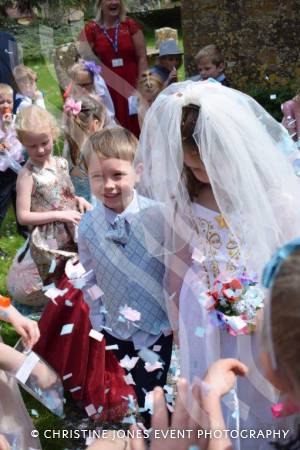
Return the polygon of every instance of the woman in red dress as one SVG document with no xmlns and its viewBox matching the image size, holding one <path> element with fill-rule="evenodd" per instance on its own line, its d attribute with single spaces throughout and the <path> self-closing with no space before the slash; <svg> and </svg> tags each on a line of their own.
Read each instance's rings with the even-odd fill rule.
<svg viewBox="0 0 300 450">
<path fill-rule="evenodd" d="M 132 97 L 135 93 L 138 79 L 142 72 L 147 69 L 147 63 L 146 50 L 144 38 L 140 25 L 132 19 L 125 16 L 125 6 L 122 0 L 98 0 L 96 5 L 97 9 L 97 15 L 95 20 L 86 24 L 79 37 L 80 43 L 80 51 L 81 55 L 84 59 L 99 58 L 102 68 L 102 75 L 108 86 L 116 111 L 116 117 L 120 124 L 131 131 L 137 136 L 139 135 L 139 128 L 138 119 L 135 101 Z"/>
</svg>

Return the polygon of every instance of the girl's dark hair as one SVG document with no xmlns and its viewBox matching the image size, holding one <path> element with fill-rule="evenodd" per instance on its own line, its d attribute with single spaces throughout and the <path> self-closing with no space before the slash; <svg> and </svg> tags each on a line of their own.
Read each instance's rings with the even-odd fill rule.
<svg viewBox="0 0 300 450">
<path fill-rule="evenodd" d="M 196 105 L 191 104 L 182 108 L 181 130 L 182 142 L 182 146 L 187 148 L 194 149 L 198 151 L 198 147 L 193 136 L 195 130 L 195 126 L 199 115 L 200 108 Z M 202 184 L 199 180 L 198 181 L 190 169 L 184 165 L 183 173 L 182 175 L 185 180 L 185 182 L 191 201 L 196 197 Z"/>
</svg>

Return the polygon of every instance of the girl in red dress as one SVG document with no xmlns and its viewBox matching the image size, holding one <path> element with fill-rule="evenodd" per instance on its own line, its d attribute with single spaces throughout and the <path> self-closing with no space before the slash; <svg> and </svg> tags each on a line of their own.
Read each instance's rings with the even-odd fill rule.
<svg viewBox="0 0 300 450">
<path fill-rule="evenodd" d="M 98 0 L 97 5 L 97 16 L 95 20 L 87 23 L 80 35 L 80 54 L 86 59 L 99 58 L 102 68 L 102 76 L 106 82 L 113 100 L 116 112 L 116 118 L 121 125 L 131 131 L 137 136 L 139 135 L 139 128 L 135 96 L 138 78 L 147 67 L 146 49 L 143 35 L 140 25 L 136 23 L 133 19 L 125 17 L 125 9 L 123 0 Z"/>
<path fill-rule="evenodd" d="M 29 158 L 23 169 L 19 173 L 17 181 L 17 213 L 21 223 L 31 225 L 32 229 L 29 243 L 31 254 L 45 286 L 56 283 L 44 293 L 53 300 L 49 301 L 39 323 L 41 338 L 33 349 L 41 356 L 59 373 L 72 396 L 81 403 L 89 416 L 104 420 L 119 421 L 128 410 L 128 403 L 124 398 L 133 393 L 132 388 L 125 383 L 124 372 L 111 351 L 106 351 L 105 339 L 98 335 L 91 335 L 91 327 L 88 310 L 79 285 L 73 286 L 65 272 L 66 262 L 69 267 L 72 258 L 76 258 L 77 246 L 74 239 L 76 227 L 84 210 L 90 208 L 90 204 L 81 197 L 76 197 L 69 175 L 67 161 L 52 155 L 53 141 L 58 135 L 57 125 L 50 113 L 36 106 L 31 106 L 22 110 L 18 115 L 16 126 L 18 137 L 28 152 Z"/>
</svg>

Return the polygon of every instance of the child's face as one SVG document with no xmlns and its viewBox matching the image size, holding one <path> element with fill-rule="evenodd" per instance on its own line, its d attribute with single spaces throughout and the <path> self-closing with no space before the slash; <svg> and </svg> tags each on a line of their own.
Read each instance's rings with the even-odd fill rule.
<svg viewBox="0 0 300 450">
<path fill-rule="evenodd" d="M 88 169 L 89 179 L 92 192 L 105 206 L 113 210 L 117 213 L 124 211 L 133 199 L 133 192 L 135 184 L 138 180 L 139 175 L 137 170 L 134 167 L 131 161 L 113 158 L 99 158 L 94 152 L 90 158 Z"/>
<path fill-rule="evenodd" d="M 204 165 L 201 159 L 200 158 L 198 149 L 196 145 L 195 146 L 185 143 L 187 144 L 183 144 L 184 162 L 185 165 L 190 169 L 197 180 L 201 182 L 206 184 L 210 184 L 210 180 L 209 179 Z"/>
<path fill-rule="evenodd" d="M 220 63 L 219 65 L 214 64 L 211 60 L 200 60 L 197 64 L 197 69 L 203 80 L 205 80 L 209 78 L 213 78 L 215 79 L 217 78 L 223 73 L 224 69 L 224 63 Z"/>
<path fill-rule="evenodd" d="M 42 133 L 23 132 L 20 140 L 23 145 L 26 149 L 28 153 L 30 159 L 33 163 L 37 165 L 42 166 L 47 162 L 49 162 L 51 157 L 53 146 L 53 138 L 50 130 Z"/>
<path fill-rule="evenodd" d="M 35 94 L 37 90 L 36 81 L 28 77 L 21 78 L 23 79 L 18 80 L 18 87 L 20 91 L 21 94 L 28 97 L 34 97 Z"/>
<path fill-rule="evenodd" d="M 13 97 L 11 94 L 1 93 L 0 94 L 0 115 L 1 117 L 8 112 L 8 110 L 9 108 L 11 112 L 13 108 Z"/>
<path fill-rule="evenodd" d="M 160 65 L 170 71 L 172 71 L 175 67 L 177 71 L 178 70 L 182 63 L 182 59 L 181 55 L 167 55 L 160 58 Z"/>
<path fill-rule="evenodd" d="M 94 84 L 92 75 L 87 71 L 79 71 L 76 75 L 75 86 L 76 94 L 81 95 L 87 94 L 88 93 L 92 93 L 94 90 Z"/>
</svg>

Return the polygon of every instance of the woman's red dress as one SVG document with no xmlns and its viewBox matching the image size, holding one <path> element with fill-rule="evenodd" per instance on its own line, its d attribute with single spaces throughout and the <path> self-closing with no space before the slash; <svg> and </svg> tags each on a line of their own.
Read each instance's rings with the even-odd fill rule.
<svg viewBox="0 0 300 450">
<path fill-rule="evenodd" d="M 101 342 L 89 336 L 91 325 L 89 319 L 89 310 L 87 305 L 84 301 L 82 291 L 73 287 L 65 274 L 56 284 L 56 287 L 61 290 L 68 289 L 64 296 L 54 298 L 57 306 L 50 299 L 39 322 L 41 337 L 33 350 L 41 356 L 56 370 L 63 380 L 65 389 L 70 392 L 75 400 L 79 401 L 82 406 L 87 409 L 87 414 L 104 421 L 120 422 L 128 410 L 128 402 L 122 397 L 135 396 L 132 386 L 126 384 L 124 379 L 125 373 L 111 350 L 105 350 L 106 343 L 104 337 Z M 73 325 L 72 331 L 67 334 L 61 335 L 62 327 L 68 324 Z"/>
<path fill-rule="evenodd" d="M 99 58 L 102 69 L 102 75 L 107 84 L 109 90 L 115 107 L 117 121 L 124 127 L 130 130 L 137 136 L 139 135 L 139 127 L 137 114 L 129 115 L 129 111 L 128 98 L 133 95 L 138 82 L 138 60 L 133 42 L 132 36 L 142 27 L 132 19 L 126 18 L 120 25 L 118 44 L 118 53 L 115 52 L 112 44 L 105 35 L 99 24 L 93 21 L 87 23 L 80 35 L 79 39 L 88 42 L 94 54 Z M 106 29 L 110 37 L 114 43 L 116 27 Z M 122 59 L 124 64 L 118 67 L 113 67 L 113 61 L 117 59 Z"/>
</svg>

